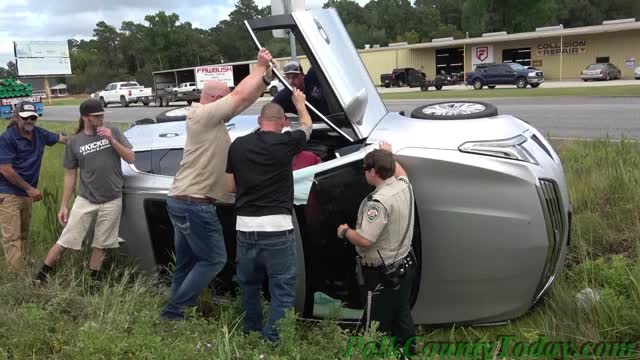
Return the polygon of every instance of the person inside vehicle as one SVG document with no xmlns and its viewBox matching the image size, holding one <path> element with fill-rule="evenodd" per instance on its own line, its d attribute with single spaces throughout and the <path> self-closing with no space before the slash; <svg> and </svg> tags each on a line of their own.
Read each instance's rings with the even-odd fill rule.
<svg viewBox="0 0 640 360">
<path fill-rule="evenodd" d="M 305 94 L 308 103 L 325 116 L 329 113 L 328 105 L 324 97 L 322 89 L 315 70 L 312 68 L 305 74 L 301 65 L 296 61 L 289 61 L 282 70 L 286 80 L 292 88 L 297 88 Z M 278 104 L 284 109 L 285 113 L 298 113 L 292 99 L 292 92 L 288 88 L 284 88 L 273 97 L 272 102 Z M 314 112 L 309 111 L 313 121 L 321 121 Z"/>
</svg>

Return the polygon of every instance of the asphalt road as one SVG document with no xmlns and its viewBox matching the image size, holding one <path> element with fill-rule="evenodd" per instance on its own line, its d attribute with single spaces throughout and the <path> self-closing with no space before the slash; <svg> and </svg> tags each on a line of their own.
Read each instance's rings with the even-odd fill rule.
<svg viewBox="0 0 640 360">
<path fill-rule="evenodd" d="M 481 99 L 498 105 L 499 114 L 509 114 L 527 121 L 546 135 L 556 138 L 602 138 L 608 136 L 612 138 L 627 138 L 640 139 L 640 98 L 634 97 L 623 98 L 617 97 L 536 97 L 527 98 Z M 150 106 L 132 105 L 126 109 L 116 105 L 111 105 L 106 109 L 111 112 L 105 117 L 107 121 L 129 122 L 146 117 L 154 118 L 159 113 L 169 109 Z M 79 115 L 77 106 L 50 106 L 45 108 L 44 121 L 50 120 L 77 121 Z M 385 102 L 390 111 L 405 111 L 408 116 L 416 106 L 439 101 L 432 99 L 427 100 L 390 100 Z M 257 114 L 264 103 L 271 98 L 267 97 L 260 99 L 243 113 L 245 114 Z"/>
</svg>

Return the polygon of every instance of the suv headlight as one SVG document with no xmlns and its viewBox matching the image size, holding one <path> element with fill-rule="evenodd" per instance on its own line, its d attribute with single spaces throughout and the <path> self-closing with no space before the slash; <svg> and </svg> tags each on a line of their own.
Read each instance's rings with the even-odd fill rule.
<svg viewBox="0 0 640 360">
<path fill-rule="evenodd" d="M 523 135 L 519 135 L 512 138 L 500 140 L 478 141 L 467 142 L 459 146 L 459 151 L 467 153 L 499 157 L 514 160 L 523 161 L 538 165 L 538 163 L 534 156 L 522 145 L 529 139 Z"/>
<path fill-rule="evenodd" d="M 536 76 L 536 72 L 529 72 L 528 75 L 530 77 L 534 77 Z"/>
</svg>

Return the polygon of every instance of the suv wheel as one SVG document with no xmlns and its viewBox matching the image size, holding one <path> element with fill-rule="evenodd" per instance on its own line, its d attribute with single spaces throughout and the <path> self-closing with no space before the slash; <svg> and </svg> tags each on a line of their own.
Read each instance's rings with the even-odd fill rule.
<svg viewBox="0 0 640 360">
<path fill-rule="evenodd" d="M 275 97 L 276 96 L 278 92 L 278 88 L 276 86 L 272 86 L 269 90 L 269 94 L 273 97 Z"/>
<path fill-rule="evenodd" d="M 108 104 L 103 97 L 100 97 L 100 100 L 104 108 L 105 108 L 109 105 Z"/>
<path fill-rule="evenodd" d="M 527 82 L 525 78 L 519 78 L 516 80 L 516 84 L 517 88 L 518 88 L 522 89 L 527 87 Z"/>
<path fill-rule="evenodd" d="M 445 101 L 421 106 L 413 110 L 411 114 L 412 118 L 436 120 L 458 120 L 484 118 L 498 115 L 498 110 L 495 105 L 483 102 L 465 101 Z"/>
<path fill-rule="evenodd" d="M 483 87 L 484 86 L 482 81 L 481 79 L 477 79 L 473 81 L 473 86 L 475 90 L 481 90 Z"/>
</svg>

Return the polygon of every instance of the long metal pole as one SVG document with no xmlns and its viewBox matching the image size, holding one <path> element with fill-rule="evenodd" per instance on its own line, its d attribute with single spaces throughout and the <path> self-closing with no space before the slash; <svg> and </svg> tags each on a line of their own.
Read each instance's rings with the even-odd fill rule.
<svg viewBox="0 0 640 360">
<path fill-rule="evenodd" d="M 561 42 L 560 53 L 560 81 L 564 80 L 563 79 L 563 29 L 561 29 L 560 42 Z"/>
<path fill-rule="evenodd" d="M 299 61 L 297 60 L 296 45 L 295 36 L 291 30 L 287 31 L 289 35 L 290 45 L 291 59 L 295 61 Z M 293 10 L 293 6 L 292 1 L 294 0 L 282 0 L 283 4 L 284 12 L 286 14 L 291 14 Z"/>
</svg>

